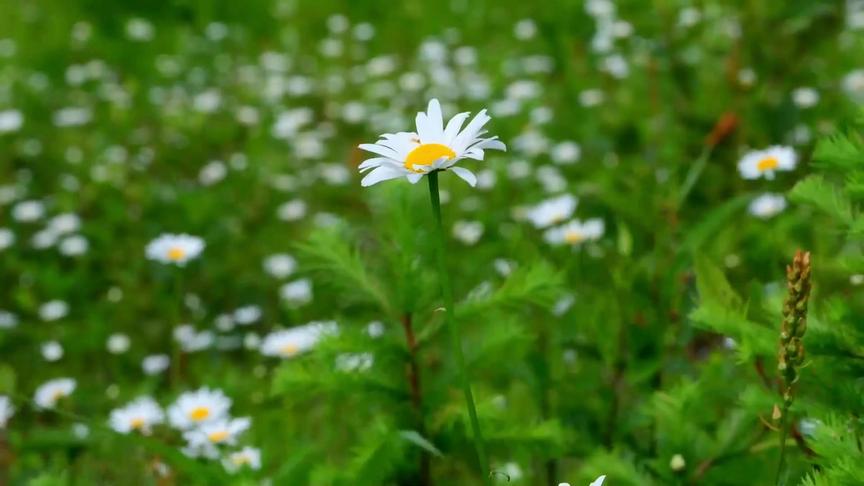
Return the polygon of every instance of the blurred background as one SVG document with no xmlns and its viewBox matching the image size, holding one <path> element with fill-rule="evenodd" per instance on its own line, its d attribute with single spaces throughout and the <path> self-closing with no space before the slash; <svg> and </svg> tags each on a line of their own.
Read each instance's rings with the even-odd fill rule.
<svg viewBox="0 0 864 486">
<path fill-rule="evenodd" d="M 440 316 L 437 280 L 431 268 L 431 219 L 424 185 L 395 181 L 361 189 L 357 167 L 366 157 L 356 147 L 389 132 L 413 130 L 414 117 L 432 97 L 442 101 L 445 117 L 486 108 L 493 119 L 486 127 L 509 148 L 463 164 L 479 175 L 476 189 L 443 173 L 444 216 L 458 312 L 496 481 L 505 484 L 583 484 L 605 472 L 611 484 L 767 484 L 774 475 L 775 456 L 729 454 L 729 446 L 764 432 L 757 418 L 770 412 L 770 391 L 738 393 L 761 380 L 746 360 L 773 352 L 774 334 L 741 356 L 736 339 L 690 316 L 698 304 L 693 262 L 710 260 L 752 306 L 751 319 L 777 326 L 785 263 L 802 245 L 825 259 L 851 250 L 818 214 L 782 196 L 806 173 L 815 140 L 850 128 L 864 98 L 864 2 L 674 0 L 448 1 L 249 0 L 242 2 L 189 1 L 0 0 L 0 395 L 8 396 L 16 411 L 0 431 L 0 484 L 360 484 L 378 485 L 481 484 Z M 213 457 L 188 457 L 184 436 L 164 423 L 149 435 L 116 433 L 108 415 L 136 397 L 148 395 L 167 409 L 179 395 L 206 385 L 233 399 L 232 415 L 252 418 L 249 429 Z M 550 244 L 533 218 L 539 205 L 566 194 L 579 201 L 553 221 L 602 219 L 604 234 L 574 246 Z M 333 320 L 340 329 L 300 355 L 273 357 L 259 351 L 272 332 Z M 798 166 L 773 178 L 743 179 L 737 165 L 747 152 L 779 145 L 794 149 Z M 205 250 L 183 266 L 147 259 L 144 248 L 162 234 L 200 236 Z M 33 404 L 36 388 L 61 376 L 75 379 L 75 390 L 50 411 Z M 863 281 L 838 264 L 823 261 L 824 289 L 846 294 Z M 261 453 L 260 464 L 223 465 L 230 453 L 248 445 Z M 778 197 L 766 207 L 752 203 L 764 193 Z"/>
</svg>

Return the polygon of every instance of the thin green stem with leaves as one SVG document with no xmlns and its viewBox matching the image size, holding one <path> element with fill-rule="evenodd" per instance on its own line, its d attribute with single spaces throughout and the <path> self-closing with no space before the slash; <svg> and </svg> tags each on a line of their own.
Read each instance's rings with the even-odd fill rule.
<svg viewBox="0 0 864 486">
<path fill-rule="evenodd" d="M 436 234 L 435 241 L 436 258 L 445 309 L 444 316 L 446 325 L 449 331 L 451 343 L 451 351 L 455 357 L 460 377 L 461 384 L 469 414 L 474 441 L 481 473 L 485 485 L 490 486 L 491 481 L 488 469 L 488 459 L 467 371 L 462 347 L 459 327 L 454 315 L 455 310 L 453 293 L 449 275 L 446 264 L 444 232 L 442 222 L 438 184 L 438 171 L 433 171 L 427 175 Z"/>
</svg>

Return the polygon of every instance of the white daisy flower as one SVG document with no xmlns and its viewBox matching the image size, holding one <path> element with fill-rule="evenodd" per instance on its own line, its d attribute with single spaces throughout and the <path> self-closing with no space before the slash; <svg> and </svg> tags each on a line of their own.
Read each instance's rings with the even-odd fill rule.
<svg viewBox="0 0 864 486">
<path fill-rule="evenodd" d="M 197 428 L 184 433 L 184 438 L 187 440 L 189 449 L 208 453 L 202 454 L 207 457 L 211 457 L 209 451 L 213 449 L 217 446 L 226 445 L 235 445 L 238 436 L 250 427 L 252 421 L 247 417 L 242 418 L 224 418 L 203 424 Z"/>
<path fill-rule="evenodd" d="M 781 146 L 773 146 L 763 150 L 751 151 L 741 158 L 738 164 L 738 168 L 742 177 L 746 179 L 757 179 L 763 176 L 767 179 L 774 179 L 776 171 L 789 171 L 794 170 L 797 164 L 797 156 L 795 152 L 791 147 Z"/>
<path fill-rule="evenodd" d="M 470 246 L 476 244 L 482 236 L 484 232 L 484 225 L 478 221 L 460 221 L 455 221 L 452 231 L 453 236 L 458 240 L 466 245 Z"/>
<path fill-rule="evenodd" d="M 69 311 L 69 306 L 65 301 L 59 300 L 53 300 L 40 305 L 38 312 L 41 319 L 45 321 L 54 321 L 65 317 Z"/>
<path fill-rule="evenodd" d="M 334 321 L 314 322 L 301 326 L 273 332 L 266 336 L 260 346 L 260 351 L 262 355 L 286 358 L 291 358 L 314 347 L 323 336 L 337 332 L 337 326 Z"/>
<path fill-rule="evenodd" d="M 296 259 L 290 255 L 286 254 L 274 254 L 264 259 L 263 266 L 267 273 L 276 278 L 286 278 L 294 272 L 297 266 Z"/>
<path fill-rule="evenodd" d="M 113 354 L 124 354 L 130 347 L 131 341 L 127 334 L 120 333 L 114 333 L 107 338 L 106 347 L 109 352 Z"/>
<path fill-rule="evenodd" d="M 64 351 L 62 346 L 59 342 L 55 341 L 49 341 L 41 344 L 41 351 L 43 358 L 47 361 L 52 362 L 57 361 L 63 357 Z"/>
<path fill-rule="evenodd" d="M 110 413 L 109 423 L 110 427 L 115 431 L 122 434 L 128 434 L 135 431 L 139 432 L 145 435 L 149 435 L 153 426 L 164 422 L 164 412 L 156 401 L 152 397 L 144 396 L 136 399 L 125 406 L 114 410 Z"/>
<path fill-rule="evenodd" d="M 0 429 L 5 429 L 7 425 L 8 421 L 14 414 L 15 410 L 10 398 L 8 396 L 0 395 Z"/>
<path fill-rule="evenodd" d="M 572 220 L 564 225 L 552 228 L 548 230 L 544 233 L 544 239 L 549 243 L 555 245 L 567 244 L 575 246 L 586 241 L 593 241 L 599 239 L 603 234 L 605 229 L 604 222 L 600 219 L 594 218 L 584 222 L 577 220 Z"/>
<path fill-rule="evenodd" d="M 312 300 L 312 282 L 308 279 L 300 279 L 280 286 L 280 297 L 294 307 L 306 304 Z"/>
<path fill-rule="evenodd" d="M 20 129 L 23 124 L 24 120 L 23 116 L 19 110 L 5 110 L 0 112 L 0 134 L 16 132 Z"/>
<path fill-rule="evenodd" d="M 164 354 L 148 355 L 142 361 L 142 369 L 145 374 L 152 376 L 161 373 L 167 369 L 170 364 L 170 357 Z"/>
<path fill-rule="evenodd" d="M 205 247 L 204 241 L 198 237 L 185 234 L 163 234 L 149 243 L 146 248 L 146 255 L 148 259 L 160 262 L 182 266 L 187 262 L 198 257 Z"/>
<path fill-rule="evenodd" d="M 44 409 L 49 409 L 54 408 L 59 400 L 70 395 L 76 389 L 76 380 L 69 378 L 58 378 L 46 382 L 38 387 L 34 395 L 34 401 L 39 408 Z"/>
<path fill-rule="evenodd" d="M 548 199 L 541 202 L 527 211 L 526 216 L 536 228 L 545 228 L 555 224 L 560 223 L 571 217 L 578 203 L 578 199 L 570 194 L 565 194 L 560 196 Z"/>
<path fill-rule="evenodd" d="M 462 126 L 471 113 L 460 113 L 455 116 L 444 126 L 440 104 L 437 99 L 432 99 L 428 105 L 427 111 L 418 113 L 416 119 L 416 132 L 401 132 L 393 134 L 384 134 L 375 144 L 361 144 L 359 148 L 380 156 L 363 161 L 359 167 L 361 173 L 371 169 L 361 182 L 362 186 L 367 187 L 382 181 L 404 177 L 412 183 L 418 182 L 425 174 L 440 170 L 451 170 L 473 187 L 476 183 L 476 176 L 469 170 L 455 165 L 461 160 L 467 158 L 483 161 L 486 149 L 506 150 L 506 146 L 495 137 L 479 138 L 486 133 L 482 128 L 491 119 L 483 109 L 462 130 Z"/>
<path fill-rule="evenodd" d="M 244 467 L 247 467 L 254 470 L 260 469 L 261 465 L 261 454 L 259 449 L 250 447 L 245 447 L 238 451 L 229 454 L 221 461 L 227 472 L 233 473 Z"/>
<path fill-rule="evenodd" d="M 602 475 L 599 477 L 588 486 L 602 486 L 606 478 L 606 475 Z M 559 485 L 557 486 L 570 486 L 570 483 L 559 483 Z"/>
<path fill-rule="evenodd" d="M 186 430 L 199 425 L 223 419 L 227 414 L 232 402 L 221 390 L 204 387 L 196 391 L 183 393 L 168 409 L 169 422 L 176 428 Z"/>
<path fill-rule="evenodd" d="M 781 194 L 765 193 L 753 200 L 749 205 L 748 210 L 750 214 L 762 219 L 768 219 L 780 213 L 786 208 L 787 204 L 785 197 Z"/>
</svg>

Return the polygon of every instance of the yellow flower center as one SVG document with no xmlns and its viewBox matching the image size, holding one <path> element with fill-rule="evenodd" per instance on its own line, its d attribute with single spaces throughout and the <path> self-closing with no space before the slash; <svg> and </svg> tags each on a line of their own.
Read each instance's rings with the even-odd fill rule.
<svg viewBox="0 0 864 486">
<path fill-rule="evenodd" d="M 206 419 L 210 416 L 210 411 L 208 407 L 200 406 L 202 407 L 197 407 L 190 411 L 189 416 L 192 420 L 198 422 L 202 421 Z"/>
<path fill-rule="evenodd" d="M 243 454 L 234 454 L 231 459 L 234 464 L 238 466 L 239 466 L 251 463 L 249 457 Z"/>
<path fill-rule="evenodd" d="M 57 390 L 53 392 L 51 396 L 51 400 L 56 403 L 58 401 L 62 398 L 65 397 L 65 392 L 61 390 Z"/>
<path fill-rule="evenodd" d="M 173 247 L 168 250 L 167 255 L 168 258 L 173 261 L 177 261 L 181 260 L 186 256 L 186 252 L 183 248 L 177 247 Z"/>
<path fill-rule="evenodd" d="M 229 436 L 229 432 L 223 430 L 221 431 L 213 432 L 208 435 L 208 439 L 213 443 L 219 443 L 225 441 Z"/>
<path fill-rule="evenodd" d="M 143 428 L 145 424 L 145 420 L 144 419 L 139 417 L 140 418 L 135 418 L 130 421 L 130 425 L 133 430 L 139 430 Z"/>
<path fill-rule="evenodd" d="M 297 345 L 292 343 L 290 343 L 283 345 L 280 349 L 280 350 L 284 356 L 292 356 L 298 352 L 299 351 L 299 347 Z"/>
<path fill-rule="evenodd" d="M 763 172 L 776 169 L 779 167 L 779 162 L 777 158 L 773 156 L 769 156 L 760 160 L 757 164 L 757 168 L 759 172 Z"/>
<path fill-rule="evenodd" d="M 436 143 L 420 144 L 410 152 L 407 156 L 404 163 L 405 168 L 414 172 L 422 172 L 414 168 L 417 165 L 428 166 L 433 164 L 436 161 L 442 158 L 452 159 L 456 157 L 455 151 L 445 145 Z"/>
<path fill-rule="evenodd" d="M 564 238 L 567 243 L 572 244 L 577 244 L 583 241 L 585 237 L 581 233 L 574 231 L 570 231 L 565 233 Z"/>
</svg>

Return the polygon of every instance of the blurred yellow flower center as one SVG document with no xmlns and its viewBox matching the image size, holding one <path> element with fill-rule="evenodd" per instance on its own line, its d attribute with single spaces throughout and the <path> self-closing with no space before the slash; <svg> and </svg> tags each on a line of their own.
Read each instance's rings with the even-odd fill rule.
<svg viewBox="0 0 864 486">
<path fill-rule="evenodd" d="M 130 425 L 132 429 L 138 430 L 142 429 L 145 423 L 144 419 L 142 418 L 135 418 L 130 421 Z"/>
<path fill-rule="evenodd" d="M 436 161 L 442 158 L 452 159 L 456 157 L 455 152 L 450 148 L 442 144 L 434 143 L 422 144 L 413 149 L 407 156 L 404 165 L 406 169 L 416 172 L 422 172 L 414 168 L 417 165 L 428 166 L 433 164 Z"/>
<path fill-rule="evenodd" d="M 186 253 L 185 250 L 179 247 L 173 247 L 168 250 L 167 255 L 170 260 L 177 261 L 183 259 Z"/>
<path fill-rule="evenodd" d="M 206 419 L 210 416 L 210 412 L 209 408 L 201 406 L 202 407 L 197 407 L 191 411 L 190 411 L 189 415 L 192 420 L 197 421 L 201 421 Z"/>
<path fill-rule="evenodd" d="M 213 443 L 218 443 L 223 441 L 227 439 L 229 435 L 229 431 L 221 431 L 213 432 L 208 435 L 208 439 Z"/>
<path fill-rule="evenodd" d="M 769 156 L 760 160 L 757 164 L 757 168 L 760 172 L 764 172 L 768 170 L 773 170 L 779 168 L 779 162 L 777 158 L 773 156 Z"/>
<path fill-rule="evenodd" d="M 296 344 L 290 343 L 283 345 L 280 349 L 283 354 L 287 356 L 290 356 L 295 354 L 299 351 L 299 347 Z"/>
<path fill-rule="evenodd" d="M 564 238 L 567 243 L 572 244 L 578 244 L 584 240 L 584 236 L 576 231 L 570 231 L 565 233 Z"/>
<path fill-rule="evenodd" d="M 235 465 L 239 465 L 238 466 L 247 464 L 250 462 L 249 457 L 245 455 L 238 454 L 231 457 L 232 461 Z"/>
<path fill-rule="evenodd" d="M 53 402 L 57 401 L 65 396 L 65 392 L 61 390 L 57 390 L 52 393 L 51 397 Z"/>
</svg>

